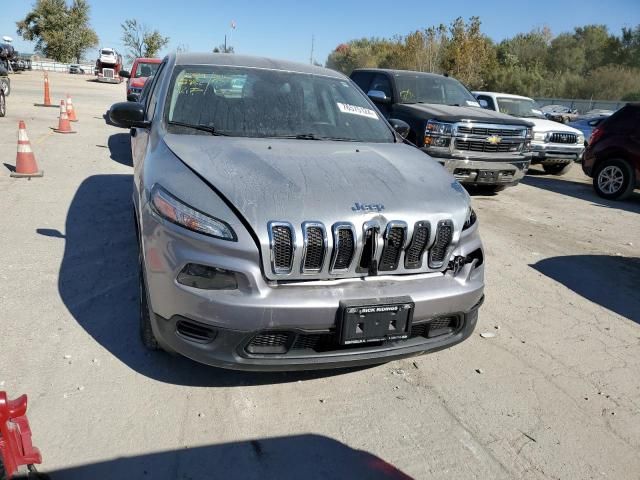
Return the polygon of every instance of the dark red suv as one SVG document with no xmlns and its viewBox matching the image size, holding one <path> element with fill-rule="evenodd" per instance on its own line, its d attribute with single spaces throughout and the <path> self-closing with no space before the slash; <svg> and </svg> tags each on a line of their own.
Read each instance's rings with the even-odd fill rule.
<svg viewBox="0 0 640 480">
<path fill-rule="evenodd" d="M 623 199 L 631 195 L 634 189 L 640 187 L 640 103 L 630 103 L 602 122 L 593 132 L 588 146 L 584 154 L 582 166 L 584 172 L 593 179 L 594 189 L 599 196 L 608 199 Z"/>
</svg>

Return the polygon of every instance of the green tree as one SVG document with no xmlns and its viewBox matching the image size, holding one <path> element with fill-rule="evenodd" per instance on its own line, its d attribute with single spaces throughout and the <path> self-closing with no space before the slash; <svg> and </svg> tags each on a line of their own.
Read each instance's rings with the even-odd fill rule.
<svg viewBox="0 0 640 480">
<path fill-rule="evenodd" d="M 152 58 L 157 56 L 160 50 L 169 43 L 170 38 L 164 36 L 157 30 L 151 30 L 145 25 L 135 19 L 128 19 L 121 25 L 122 31 L 122 38 L 123 44 L 128 48 L 127 58 L 131 60 L 141 57 L 147 57 Z"/>
<path fill-rule="evenodd" d="M 63 62 L 80 61 L 86 50 L 98 44 L 98 36 L 89 24 L 90 18 L 90 6 L 86 0 L 73 0 L 69 7 L 65 0 L 37 0 L 32 9 L 24 18 L 16 23 L 18 34 L 26 40 L 36 42 L 35 50 L 47 57 Z"/>
<path fill-rule="evenodd" d="M 554 72 L 565 73 L 579 73 L 583 72 L 586 62 L 586 55 L 585 46 L 572 34 L 566 33 L 558 36 L 552 40 L 547 59 L 547 64 L 550 70 Z"/>
<path fill-rule="evenodd" d="M 482 88 L 485 82 L 482 74 L 495 62 L 495 49 L 490 39 L 480 32 L 481 23 L 479 17 L 471 17 L 468 24 L 459 16 L 449 27 L 450 37 L 447 43 L 444 60 L 442 64 L 444 71 L 450 74 L 471 88 Z"/>
</svg>

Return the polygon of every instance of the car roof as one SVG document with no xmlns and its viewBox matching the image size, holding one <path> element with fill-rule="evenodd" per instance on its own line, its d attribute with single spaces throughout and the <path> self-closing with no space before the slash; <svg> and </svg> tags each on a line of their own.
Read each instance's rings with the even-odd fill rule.
<svg viewBox="0 0 640 480">
<path fill-rule="evenodd" d="M 134 62 L 143 63 L 161 63 L 162 61 L 163 60 L 159 58 L 141 57 L 137 57 L 139 58 L 135 58 Z"/>
<path fill-rule="evenodd" d="M 308 74 L 313 74 L 343 79 L 348 78 L 336 71 L 325 68 L 307 64 L 263 57 L 224 53 L 174 53 L 176 65 L 208 65 L 231 66 L 255 68 L 285 71 Z"/>
<path fill-rule="evenodd" d="M 497 96 L 507 98 L 518 99 L 529 100 L 533 100 L 529 97 L 523 96 L 505 93 L 494 92 L 482 91 L 473 91 L 472 93 L 475 95 L 486 95 Z"/>
<path fill-rule="evenodd" d="M 358 68 L 354 69 L 352 73 L 359 72 L 381 72 L 388 73 L 394 75 L 400 75 L 405 74 L 418 75 L 427 77 L 438 78 L 442 78 L 444 77 L 451 78 L 444 75 L 435 73 L 427 72 L 422 72 L 407 70 L 392 69 L 378 68 Z"/>
</svg>

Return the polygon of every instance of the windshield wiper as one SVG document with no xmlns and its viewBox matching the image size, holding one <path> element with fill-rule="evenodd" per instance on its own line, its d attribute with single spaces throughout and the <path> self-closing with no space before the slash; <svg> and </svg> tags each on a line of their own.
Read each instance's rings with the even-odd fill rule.
<svg viewBox="0 0 640 480">
<path fill-rule="evenodd" d="M 210 133 L 211 135 L 222 136 L 229 136 L 229 134 L 223 133 L 218 131 L 212 126 L 201 124 L 196 125 L 182 122 L 174 121 L 169 121 L 168 124 L 171 125 L 184 127 L 206 132 Z"/>
</svg>

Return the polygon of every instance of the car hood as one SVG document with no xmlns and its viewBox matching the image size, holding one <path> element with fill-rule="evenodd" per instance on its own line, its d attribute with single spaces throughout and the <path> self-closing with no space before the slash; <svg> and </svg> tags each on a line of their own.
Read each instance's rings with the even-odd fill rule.
<svg viewBox="0 0 640 480">
<path fill-rule="evenodd" d="M 432 119 L 447 122 L 455 122 L 467 120 L 472 121 L 505 125 L 515 125 L 532 126 L 528 120 L 518 119 L 502 113 L 476 107 L 451 106 L 436 104 L 424 104 L 398 104 L 397 109 L 405 109 L 426 120 Z"/>
<path fill-rule="evenodd" d="M 269 221 L 288 221 L 298 229 L 303 221 L 320 221 L 328 227 L 339 221 L 352 222 L 358 229 L 362 223 L 375 217 L 383 225 L 390 220 L 402 220 L 411 225 L 418 220 L 437 221 L 444 218 L 453 219 L 456 227 L 462 227 L 468 208 L 469 196 L 456 180 L 439 164 L 426 154 L 409 145 L 390 143 L 385 144 L 303 140 L 232 138 L 211 136 L 167 134 L 164 141 L 170 150 L 188 166 L 212 185 L 234 206 L 254 229 L 262 241 L 266 242 L 266 226 Z M 356 205 L 383 205 L 381 212 L 359 209 Z"/>
<path fill-rule="evenodd" d="M 546 119 L 536 118 L 527 118 L 523 120 L 531 121 L 534 125 L 534 132 L 563 132 L 567 133 L 582 134 L 579 130 L 561 123 Z"/>
</svg>

